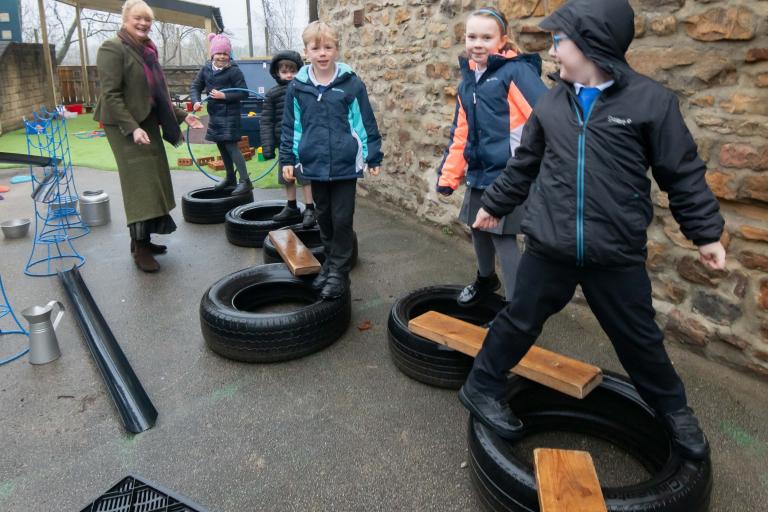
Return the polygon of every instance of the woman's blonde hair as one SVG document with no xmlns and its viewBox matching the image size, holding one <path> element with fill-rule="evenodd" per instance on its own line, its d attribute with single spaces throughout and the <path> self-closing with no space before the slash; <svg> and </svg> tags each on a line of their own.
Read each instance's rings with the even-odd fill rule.
<svg viewBox="0 0 768 512">
<path fill-rule="evenodd" d="M 302 34 L 302 39 L 306 48 L 312 42 L 320 42 L 324 40 L 332 41 L 338 49 L 339 45 L 339 36 L 337 31 L 330 25 L 321 21 L 312 21 L 304 30 Z"/>
<path fill-rule="evenodd" d="M 146 14 L 150 19 L 154 20 L 154 15 L 153 11 L 149 5 L 143 0 L 126 0 L 122 7 L 122 21 L 124 25 L 128 19 L 128 16 L 135 10 L 140 10 L 142 14 Z"/>
<path fill-rule="evenodd" d="M 493 19 L 497 24 L 503 37 L 507 35 L 508 41 L 501 49 L 503 51 L 507 51 L 511 50 L 517 53 L 521 53 L 521 52 L 509 30 L 508 22 L 506 16 L 498 9 L 491 7 L 483 7 L 472 12 L 469 17 L 481 16 Z"/>
</svg>

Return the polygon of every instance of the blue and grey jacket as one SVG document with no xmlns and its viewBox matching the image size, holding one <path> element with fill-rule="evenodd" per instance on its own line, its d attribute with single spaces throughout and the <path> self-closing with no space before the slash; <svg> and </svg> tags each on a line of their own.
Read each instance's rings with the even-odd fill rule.
<svg viewBox="0 0 768 512">
<path fill-rule="evenodd" d="M 311 181 L 330 181 L 362 178 L 365 163 L 371 167 L 379 166 L 383 158 L 380 135 L 364 84 L 347 64 L 337 63 L 337 76 L 327 87 L 321 88 L 314 85 L 309 75 L 310 65 L 302 67 L 287 89 L 283 116 L 279 159 L 281 166 L 301 164 L 301 177 Z"/>
</svg>

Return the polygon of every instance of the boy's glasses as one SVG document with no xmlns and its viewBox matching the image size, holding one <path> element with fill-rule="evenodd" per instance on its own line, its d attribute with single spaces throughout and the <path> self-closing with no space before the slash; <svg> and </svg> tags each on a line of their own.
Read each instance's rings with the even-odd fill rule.
<svg viewBox="0 0 768 512">
<path fill-rule="evenodd" d="M 561 41 L 571 39 L 566 35 L 562 34 L 553 34 L 552 37 L 553 43 L 553 47 L 554 51 L 557 51 L 558 47 L 558 43 Z"/>
</svg>

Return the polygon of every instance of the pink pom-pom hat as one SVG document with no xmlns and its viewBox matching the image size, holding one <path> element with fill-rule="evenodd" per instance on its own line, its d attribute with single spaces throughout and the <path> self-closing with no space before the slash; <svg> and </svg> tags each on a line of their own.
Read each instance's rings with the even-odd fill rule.
<svg viewBox="0 0 768 512">
<path fill-rule="evenodd" d="M 215 34 L 211 33 L 208 35 L 209 47 L 209 54 L 211 57 L 217 53 L 221 53 L 231 55 L 232 51 L 231 43 L 229 39 L 225 35 L 221 34 Z"/>
</svg>

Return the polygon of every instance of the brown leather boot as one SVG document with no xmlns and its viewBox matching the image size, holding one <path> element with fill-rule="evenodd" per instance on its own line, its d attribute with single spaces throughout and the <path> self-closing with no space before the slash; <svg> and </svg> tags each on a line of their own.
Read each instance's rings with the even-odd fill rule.
<svg viewBox="0 0 768 512">
<path fill-rule="evenodd" d="M 149 244 L 152 254 L 165 254 L 167 251 L 167 246 L 159 244 L 155 244 L 150 242 Z M 135 240 L 131 239 L 130 249 L 132 254 L 135 252 Z"/>
<path fill-rule="evenodd" d="M 134 260 L 138 268 L 143 271 L 148 273 L 157 272 L 160 268 L 158 262 L 154 258 L 150 244 L 148 241 L 137 240 L 134 245 L 136 250 L 133 253 Z"/>
</svg>

